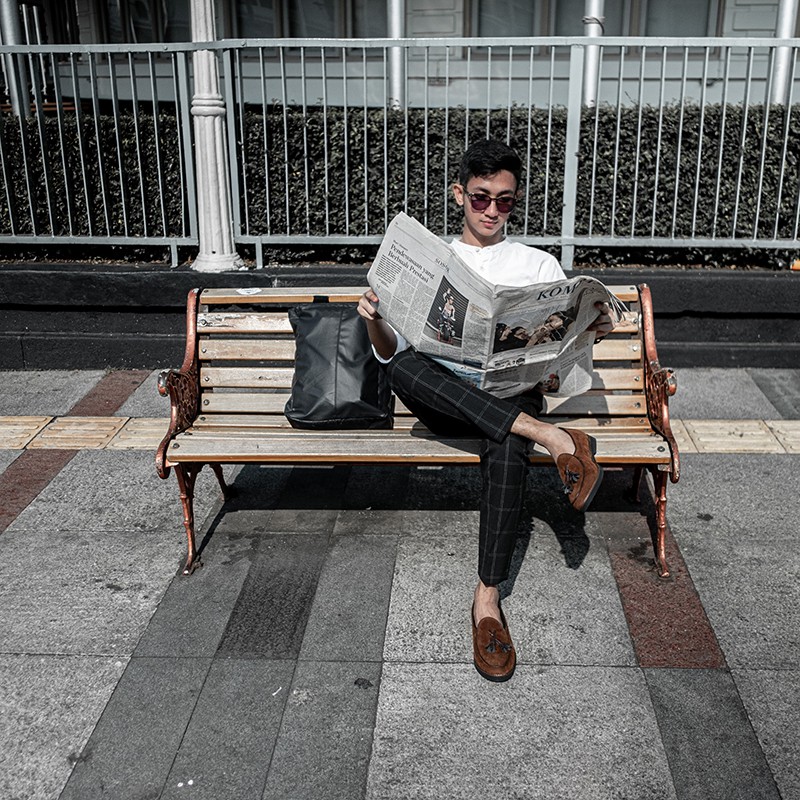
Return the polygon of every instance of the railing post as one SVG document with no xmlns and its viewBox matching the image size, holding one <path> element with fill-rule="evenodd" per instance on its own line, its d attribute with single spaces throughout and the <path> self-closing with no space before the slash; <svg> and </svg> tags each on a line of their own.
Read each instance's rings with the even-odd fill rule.
<svg viewBox="0 0 800 800">
<path fill-rule="evenodd" d="M 768 101 L 772 104 L 786 105 L 789 94 L 789 85 L 792 66 L 792 49 L 788 47 L 778 47 L 775 52 L 773 62 L 773 77 L 771 95 Z M 792 38 L 795 32 L 798 10 L 798 0 L 780 0 L 778 10 L 775 34 L 775 38 Z"/>
<path fill-rule="evenodd" d="M 567 271 L 572 269 L 575 247 L 573 242 L 575 227 L 582 101 L 582 84 L 585 54 L 585 47 L 579 43 L 570 46 L 570 61 L 564 167 L 564 180 L 561 235 L 561 260 L 563 269 Z"/>
<path fill-rule="evenodd" d="M 199 253 L 191 268 L 199 271 L 218 272 L 239 268 L 242 263 L 234 248 L 231 208 L 230 174 L 228 168 L 225 120 L 225 103 L 220 91 L 217 57 L 214 51 L 204 50 L 193 53 L 194 87 L 191 111 L 194 121 L 195 143 L 195 165 L 197 196 Z M 214 0 L 191 0 L 192 37 L 195 42 L 215 41 Z"/>
<path fill-rule="evenodd" d="M 5 68 L 9 101 L 15 116 L 26 117 L 31 115 L 31 107 L 28 83 L 28 75 L 24 55 L 20 54 L 10 53 L 4 56 Z M 0 42 L 7 45 L 16 45 L 25 44 L 22 33 L 19 15 L 19 5 L 17 0 L 0 0 Z"/>
<path fill-rule="evenodd" d="M 588 107 L 594 107 L 597 101 L 599 73 L 599 64 L 600 48 L 595 45 L 587 45 L 585 58 L 583 92 L 583 104 Z M 585 37 L 601 37 L 604 33 L 604 0 L 585 0 L 585 10 L 583 20 Z"/>
<path fill-rule="evenodd" d="M 405 102 L 404 49 L 399 47 L 390 47 L 388 53 L 388 81 L 389 105 L 393 108 L 404 108 Z M 405 0 L 387 0 L 387 11 L 388 33 L 389 38 L 396 39 L 405 38 Z"/>
</svg>

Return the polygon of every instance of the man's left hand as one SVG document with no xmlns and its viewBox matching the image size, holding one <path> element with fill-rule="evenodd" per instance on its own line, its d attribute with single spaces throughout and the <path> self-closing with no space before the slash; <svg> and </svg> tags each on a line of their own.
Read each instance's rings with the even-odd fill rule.
<svg viewBox="0 0 800 800">
<path fill-rule="evenodd" d="M 610 306 L 605 302 L 600 301 L 594 304 L 598 311 L 598 316 L 595 320 L 587 329 L 595 332 L 596 342 L 602 339 L 614 329 L 616 322 L 612 316 Z"/>
</svg>

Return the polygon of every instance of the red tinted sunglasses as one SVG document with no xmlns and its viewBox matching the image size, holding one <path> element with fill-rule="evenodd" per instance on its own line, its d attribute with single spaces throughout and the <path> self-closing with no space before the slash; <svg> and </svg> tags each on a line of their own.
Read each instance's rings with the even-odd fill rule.
<svg viewBox="0 0 800 800">
<path fill-rule="evenodd" d="M 464 191 L 464 193 L 469 199 L 471 207 L 474 211 L 484 211 L 494 202 L 498 213 L 503 214 L 510 213 L 513 209 L 517 201 L 515 197 L 511 196 L 492 197 L 483 193 L 472 193 Z"/>
</svg>

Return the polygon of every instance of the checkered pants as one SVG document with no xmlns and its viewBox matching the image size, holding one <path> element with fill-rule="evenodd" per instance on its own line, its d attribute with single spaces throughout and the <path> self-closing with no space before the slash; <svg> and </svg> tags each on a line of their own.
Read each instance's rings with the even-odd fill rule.
<svg viewBox="0 0 800 800">
<path fill-rule="evenodd" d="M 409 349 L 396 355 L 387 366 L 387 376 L 394 392 L 428 429 L 440 436 L 461 437 L 480 436 L 482 440 L 480 452 L 483 487 L 480 505 L 479 577 L 486 586 L 493 586 L 507 578 L 520 522 L 528 461 L 527 454 L 528 440 L 509 431 L 520 410 L 536 418 L 542 410 L 542 396 L 535 392 L 503 400 L 474 387 L 423 355 Z"/>
</svg>

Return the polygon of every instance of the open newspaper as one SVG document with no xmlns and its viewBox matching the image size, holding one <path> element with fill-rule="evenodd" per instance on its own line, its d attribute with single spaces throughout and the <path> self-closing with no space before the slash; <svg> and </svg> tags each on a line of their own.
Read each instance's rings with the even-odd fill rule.
<svg viewBox="0 0 800 800">
<path fill-rule="evenodd" d="M 539 384 L 543 392 L 572 395 L 588 390 L 591 385 L 594 332 L 586 329 L 599 316 L 595 303 L 606 302 L 617 316 L 620 310 L 617 300 L 600 281 L 587 276 L 522 287 L 494 285 L 470 269 L 452 248 L 414 219 L 402 213 L 392 220 L 368 275 L 368 282 L 380 300 L 379 313 L 419 351 L 431 356 L 463 378 L 501 398 L 516 395 Z"/>
</svg>

